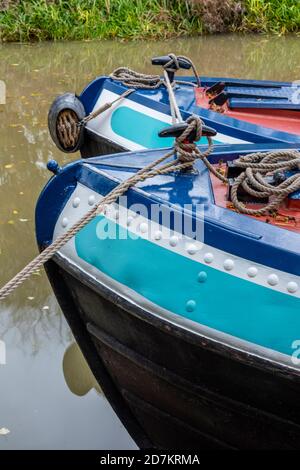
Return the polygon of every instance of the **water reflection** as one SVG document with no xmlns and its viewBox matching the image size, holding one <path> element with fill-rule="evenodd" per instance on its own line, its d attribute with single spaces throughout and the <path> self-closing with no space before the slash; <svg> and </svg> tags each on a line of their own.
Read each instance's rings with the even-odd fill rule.
<svg viewBox="0 0 300 470">
<path fill-rule="evenodd" d="M 52 293 L 45 299 L 37 290 L 22 298 L 18 296 L 17 301 L 7 306 L 6 310 L 0 315 L 0 324 L 1 338 L 4 342 L 9 337 L 13 347 L 23 351 L 31 355 L 37 355 L 42 348 L 47 348 L 48 344 L 53 340 L 53 335 L 55 335 L 55 341 L 64 347 L 66 343 L 72 339 L 71 331 L 67 327 L 56 301 Z M 13 337 L 9 334 L 13 331 L 14 333 Z"/>
<path fill-rule="evenodd" d="M 9 429 L 10 433 L 6 435 L 0 435 L 0 449 L 101 449 L 136 448 L 116 416 L 108 405 L 104 397 L 92 389 L 84 396 L 79 396 L 71 393 L 65 382 L 62 365 L 65 349 L 55 335 L 55 329 L 47 331 L 53 338 L 41 347 L 36 355 L 31 355 L 31 345 L 23 345 L 22 349 L 14 347 L 16 331 L 12 329 L 6 334 L 7 358 L 7 365 L 0 367 L 1 398 L 0 403 L 0 428 Z M 65 323 L 61 326 L 67 334 L 68 329 Z"/>
<path fill-rule="evenodd" d="M 202 75 L 229 76 L 281 80 L 295 80 L 300 78 L 300 52 L 299 39 L 291 36 L 281 38 L 253 36 L 221 36 L 214 37 L 183 39 L 154 42 L 119 42 L 115 41 L 0 45 L 0 79 L 5 82 L 7 91 L 6 104 L 0 107 L 0 285 L 6 282 L 37 253 L 34 232 L 34 209 L 36 200 L 49 175 L 45 167 L 48 158 L 56 158 L 61 165 L 75 156 L 60 154 L 50 139 L 47 129 L 47 114 L 49 106 L 55 96 L 66 91 L 80 92 L 87 82 L 98 75 L 107 74 L 120 65 L 126 65 L 143 72 L 159 72 L 150 63 L 150 58 L 170 51 L 191 56 Z M 0 404 L 0 428 L 5 427 L 11 430 L 9 435 L 0 438 L 0 448 L 70 448 L 74 447 L 97 448 L 133 447 L 133 444 L 101 394 L 95 392 L 95 382 L 82 362 L 78 349 L 73 344 L 65 350 L 71 339 L 70 331 L 60 312 L 42 269 L 0 306 L 0 338 L 5 340 L 7 347 L 7 366 L 0 366 L 1 399 Z"/>
<path fill-rule="evenodd" d="M 63 362 L 63 367 L 64 377 L 67 385 L 70 391 L 74 394 L 78 396 L 83 396 L 90 392 L 94 388 L 98 394 L 102 394 L 102 391 L 100 387 L 87 364 L 87 363 L 79 347 L 76 342 L 72 342 L 67 348 L 64 355 Z"/>
</svg>

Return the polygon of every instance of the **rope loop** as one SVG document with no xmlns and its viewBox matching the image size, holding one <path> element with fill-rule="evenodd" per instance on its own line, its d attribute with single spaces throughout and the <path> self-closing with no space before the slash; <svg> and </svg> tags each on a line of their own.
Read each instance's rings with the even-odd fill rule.
<svg viewBox="0 0 300 470">
<path fill-rule="evenodd" d="M 187 127 L 180 136 L 176 138 L 175 143 L 175 147 L 178 157 L 181 162 L 189 162 L 193 163 L 196 158 L 199 157 L 200 152 L 198 150 L 196 143 L 201 138 L 202 134 L 202 127 L 203 123 L 200 117 L 195 115 L 187 117 L 189 118 L 185 122 L 189 125 Z M 189 140 L 193 134 L 193 141 L 189 141 Z"/>
<path fill-rule="evenodd" d="M 198 149 L 192 161 L 182 161 L 177 153 L 176 144 L 169 152 L 140 170 L 126 180 L 122 182 L 110 192 L 97 204 L 71 227 L 66 232 L 59 236 L 26 266 L 13 278 L 5 285 L 0 290 L 0 301 L 4 299 L 43 265 L 49 260 L 70 240 L 96 216 L 104 210 L 106 206 L 115 202 L 130 188 L 141 182 L 146 180 L 146 179 L 176 171 L 182 171 L 192 166 L 195 158 L 205 158 L 212 152 L 212 143 L 208 138 L 209 142 L 208 149 L 202 154 Z M 183 152 L 180 148 L 181 140 L 179 142 L 178 153 Z M 169 159 L 175 155 L 176 158 L 165 163 Z M 196 125 L 194 121 L 188 125 L 192 126 Z"/>
<path fill-rule="evenodd" d="M 164 80 L 158 75 L 145 74 L 137 72 L 127 67 L 119 67 L 112 72 L 109 76 L 113 80 L 121 82 L 123 85 L 137 89 L 156 89 L 160 87 L 160 86 L 164 84 Z"/>
<path fill-rule="evenodd" d="M 201 83 L 200 78 L 195 65 L 192 60 L 188 57 L 183 55 L 179 55 L 177 56 L 173 53 L 169 53 L 168 56 L 170 57 L 170 61 L 166 64 L 164 65 L 164 69 L 167 71 L 174 72 L 174 70 L 179 71 L 180 67 L 179 63 L 180 59 L 184 60 L 190 64 L 197 83 L 197 87 L 201 88 Z M 177 83 L 182 83 L 186 84 L 189 82 L 183 82 L 177 81 Z"/>
<path fill-rule="evenodd" d="M 288 195 L 296 191 L 300 190 L 300 152 L 296 150 L 279 150 L 281 151 L 263 153 L 259 152 L 246 155 L 241 157 L 235 161 L 235 166 L 245 170 L 235 179 L 231 192 L 231 199 L 234 206 L 239 212 L 248 215 L 259 216 L 266 215 L 277 209 Z M 269 203 L 258 209 L 248 208 L 239 200 L 238 193 L 240 188 L 256 198 L 260 199 L 269 198 Z M 274 179 L 279 172 L 283 174 L 283 181 L 278 184 L 274 184 Z M 268 182 L 268 177 L 273 177 L 272 183 Z M 284 174 L 284 172 L 291 172 L 291 175 Z"/>
<path fill-rule="evenodd" d="M 120 67 L 114 70 L 109 76 L 113 80 L 121 82 L 123 85 L 137 89 L 158 89 L 161 85 L 166 86 L 165 80 L 158 75 L 146 74 L 135 71 L 125 66 L 124 67 Z M 170 60 L 162 68 L 167 72 L 172 72 L 177 71 L 181 68 L 179 63 L 180 59 L 187 61 L 191 65 L 198 87 L 201 87 L 201 84 L 199 76 L 195 66 L 191 59 L 185 56 L 181 55 L 177 56 L 173 53 L 169 53 Z M 179 81 L 173 81 L 171 84 L 173 88 L 177 83 L 181 83 L 188 85 L 195 86 L 195 84 L 187 81 L 183 82 Z"/>
<path fill-rule="evenodd" d="M 70 240 L 96 216 L 104 210 L 106 206 L 113 203 L 130 188 L 147 179 L 177 171 L 183 171 L 192 167 L 196 159 L 201 160 L 213 174 L 227 184 L 228 179 L 224 176 L 209 162 L 208 158 L 213 148 L 212 139 L 207 137 L 209 145 L 205 152 L 201 152 L 194 142 L 185 142 L 192 132 L 195 132 L 195 141 L 202 137 L 202 120 L 197 116 L 190 116 L 188 120 L 188 126 L 181 136 L 176 139 L 174 148 L 160 158 L 143 168 L 121 183 L 109 193 L 67 231 L 58 237 L 0 290 L 0 300 L 4 299 L 52 257 Z M 249 215 L 263 215 L 277 208 L 284 198 L 290 193 L 300 189 L 300 173 L 294 173 L 275 187 L 264 180 L 264 176 L 270 172 L 270 165 L 272 165 L 272 171 L 282 170 L 283 166 L 291 171 L 300 169 L 300 153 L 296 151 L 280 151 L 263 154 L 251 154 L 236 160 L 236 165 L 243 167 L 245 163 L 249 164 L 236 179 L 232 188 L 232 200 L 236 210 Z M 251 194 L 260 197 L 272 196 L 271 202 L 261 209 L 248 209 L 238 200 L 238 190 L 241 185 Z M 175 155 L 175 159 L 170 158 Z"/>
<path fill-rule="evenodd" d="M 180 69 L 179 62 L 179 55 L 178 57 L 173 53 L 169 53 L 168 56 L 170 57 L 170 61 L 166 63 L 163 67 L 168 73 L 168 71 L 171 72 L 177 71 Z"/>
</svg>

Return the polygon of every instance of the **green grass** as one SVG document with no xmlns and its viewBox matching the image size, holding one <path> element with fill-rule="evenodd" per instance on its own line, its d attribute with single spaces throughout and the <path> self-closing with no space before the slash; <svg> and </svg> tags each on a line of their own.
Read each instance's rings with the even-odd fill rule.
<svg viewBox="0 0 300 470">
<path fill-rule="evenodd" d="M 241 29 L 243 30 L 257 32 L 267 32 L 281 34 L 296 32 L 300 32 L 300 0 L 271 0 L 267 1 L 263 0 L 246 0 L 245 2 L 247 13 L 243 20 Z"/>
<path fill-rule="evenodd" d="M 75 39 L 113 38 L 117 37 L 127 39 L 142 38 L 168 37 L 186 34 L 188 29 L 193 34 L 202 31 L 202 24 L 200 18 L 192 16 L 187 1 L 160 0 L 60 0 L 51 2 L 44 0 L 26 0 L 7 10 L 0 12 L 0 38 L 4 41 L 17 41 Z"/>
<path fill-rule="evenodd" d="M 217 22 L 213 11 L 222 11 L 224 2 L 233 5 L 237 3 L 231 0 L 69 0 L 5 0 L 2 4 L 8 4 L 8 8 L 0 10 L 0 41 L 72 40 L 120 38 L 124 39 L 149 38 L 164 38 L 176 36 L 201 34 L 212 30 L 219 31 L 216 27 L 212 28 L 208 21 Z M 240 0 L 244 10 L 240 17 L 226 23 L 226 31 L 247 31 L 281 33 L 300 31 L 300 0 Z"/>
</svg>

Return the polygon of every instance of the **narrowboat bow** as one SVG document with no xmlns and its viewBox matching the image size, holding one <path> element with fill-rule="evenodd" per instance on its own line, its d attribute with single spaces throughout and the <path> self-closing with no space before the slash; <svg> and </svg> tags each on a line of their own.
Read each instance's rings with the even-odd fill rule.
<svg viewBox="0 0 300 470">
<path fill-rule="evenodd" d="M 197 161 L 193 171 L 158 175 L 139 184 L 93 220 L 59 251 L 45 268 L 57 298 L 79 344 L 100 386 L 140 447 L 177 448 L 300 449 L 300 375 L 298 354 L 300 342 L 300 194 L 297 190 L 283 198 L 277 209 L 263 215 L 251 214 L 251 207 L 256 213 L 262 205 L 253 194 L 245 195 L 240 187 L 239 197 L 250 215 L 238 213 L 230 199 L 230 180 L 236 181 L 240 173 L 235 164 L 240 157 L 255 151 L 263 155 L 276 149 L 285 152 L 285 144 L 219 146 L 209 159 L 219 176 L 228 172 L 229 184 L 225 184 L 209 171 L 203 161 Z M 163 154 L 160 149 L 80 160 L 61 168 L 51 164 L 56 173 L 42 192 L 36 208 L 36 230 L 38 244 L 41 250 L 66 230 L 116 185 Z M 276 173 L 274 182 L 268 177 L 267 185 L 277 188 L 289 178 L 299 179 L 299 169 Z M 292 153 L 294 159 L 300 154 Z"/>
<path fill-rule="evenodd" d="M 80 149 L 81 155 L 85 157 L 130 150 L 154 149 L 171 146 L 173 142 L 172 138 L 162 141 L 158 134 L 161 129 L 174 123 L 171 92 L 184 121 L 192 114 L 200 116 L 207 125 L 216 129 L 218 135 L 214 140 L 214 144 L 252 143 L 300 142 L 300 85 L 284 82 L 279 82 L 200 77 L 189 59 L 171 54 L 152 59 L 153 65 L 163 66 L 164 76 L 163 80 L 159 75 L 146 75 L 137 73 L 123 67 L 118 68 L 109 77 L 103 76 L 96 79 L 89 84 L 78 97 L 69 93 L 58 97 L 50 108 L 49 117 L 49 127 L 53 140 L 60 149 L 66 152 L 72 152 Z M 193 67 L 195 77 L 175 77 L 175 72 L 180 69 L 186 70 Z M 168 81 L 171 85 L 172 91 L 166 85 Z M 77 127 L 79 122 L 83 123 L 81 127 Z"/>
</svg>

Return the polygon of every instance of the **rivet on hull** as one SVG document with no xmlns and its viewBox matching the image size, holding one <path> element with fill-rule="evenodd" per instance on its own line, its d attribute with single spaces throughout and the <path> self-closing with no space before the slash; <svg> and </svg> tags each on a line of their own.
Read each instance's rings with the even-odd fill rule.
<svg viewBox="0 0 300 470">
<path fill-rule="evenodd" d="M 208 254 L 207 252 L 204 256 L 204 262 L 208 264 L 212 263 L 214 259 L 214 255 L 213 254 L 208 252 Z"/>
<path fill-rule="evenodd" d="M 289 293 L 293 293 L 297 292 L 297 291 L 299 287 L 297 283 L 293 281 L 292 281 L 287 284 L 287 289 Z"/>
<path fill-rule="evenodd" d="M 127 219 L 127 224 L 128 226 L 133 222 L 134 218 L 132 216 L 128 216 Z"/>
<path fill-rule="evenodd" d="M 89 196 L 88 200 L 88 204 L 91 206 L 95 204 L 95 197 L 96 196 L 93 195 Z"/>
<path fill-rule="evenodd" d="M 223 264 L 224 268 L 226 271 L 230 271 L 233 270 L 234 266 L 234 261 L 231 259 L 226 259 Z"/>
<path fill-rule="evenodd" d="M 252 266 L 248 268 L 247 273 L 248 277 L 252 278 L 256 277 L 258 273 L 258 269 L 254 266 Z"/>
<path fill-rule="evenodd" d="M 72 204 L 74 208 L 75 208 L 79 207 L 80 203 L 80 199 L 79 197 L 75 197 Z"/>
<path fill-rule="evenodd" d="M 207 278 L 207 273 L 205 271 L 201 271 L 200 273 L 199 271 L 198 278 L 198 282 L 200 283 L 202 283 L 206 282 Z"/>
<path fill-rule="evenodd" d="M 278 276 L 275 274 L 270 274 L 267 279 L 268 284 L 272 286 L 274 286 L 278 284 L 279 280 Z"/>
<path fill-rule="evenodd" d="M 156 231 L 154 234 L 154 239 L 157 240 L 161 240 L 162 236 L 162 232 L 160 231 Z"/>
<path fill-rule="evenodd" d="M 188 302 L 187 300 L 186 307 L 186 311 L 191 312 L 193 312 L 195 310 L 196 306 L 196 302 L 193 300 L 189 300 Z"/>
<path fill-rule="evenodd" d="M 192 255 L 196 254 L 198 250 L 196 246 L 197 245 L 190 243 L 192 244 L 188 244 L 186 250 L 187 248 L 187 252 L 191 255 Z"/>
<path fill-rule="evenodd" d="M 67 227 L 69 220 L 68 222 L 68 218 L 64 217 L 62 220 L 62 224 L 61 222 L 63 228 Z"/>
<path fill-rule="evenodd" d="M 141 223 L 139 227 L 141 232 L 142 233 L 146 233 L 148 230 L 148 224 L 146 223 Z"/>
<path fill-rule="evenodd" d="M 179 240 L 177 236 L 171 236 L 169 242 L 169 244 L 173 247 L 177 246 Z"/>
</svg>

